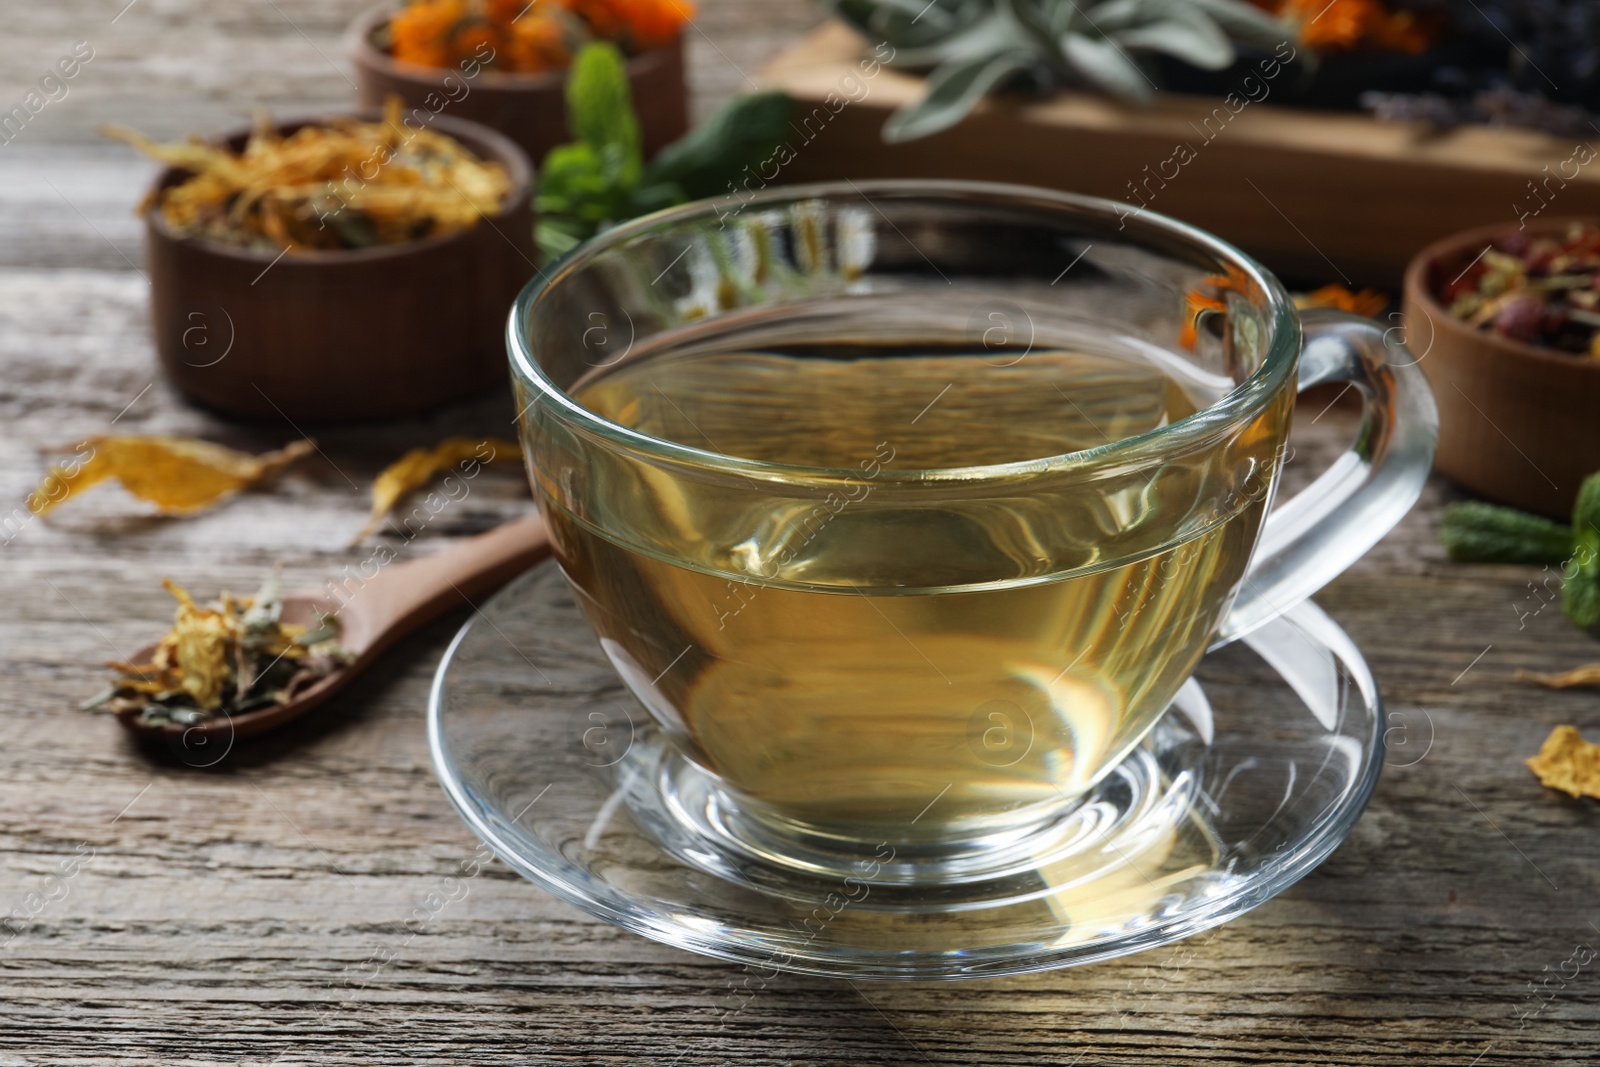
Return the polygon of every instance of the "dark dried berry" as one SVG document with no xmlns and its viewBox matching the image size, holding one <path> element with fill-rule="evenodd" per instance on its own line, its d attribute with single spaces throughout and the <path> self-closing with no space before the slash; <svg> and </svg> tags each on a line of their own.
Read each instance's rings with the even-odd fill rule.
<svg viewBox="0 0 1600 1067">
<path fill-rule="evenodd" d="M 1544 304 L 1539 298 L 1530 296 L 1516 296 L 1505 301 L 1496 314 L 1494 321 L 1495 331 L 1503 337 L 1533 343 L 1537 340 L 1541 321 L 1544 316 Z"/>
</svg>

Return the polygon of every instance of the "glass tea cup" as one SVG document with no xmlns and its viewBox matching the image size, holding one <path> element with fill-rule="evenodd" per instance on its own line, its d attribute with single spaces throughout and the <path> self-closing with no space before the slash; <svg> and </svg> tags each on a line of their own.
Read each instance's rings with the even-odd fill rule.
<svg viewBox="0 0 1600 1067">
<path fill-rule="evenodd" d="M 607 231 L 528 286 L 511 313 L 509 344 L 530 476 L 562 570 L 617 673 L 652 723 L 619 766 L 635 815 L 682 854 L 822 873 L 858 870 L 868 856 L 878 877 L 915 884 L 988 878 L 1069 848 L 1079 814 L 1162 715 L 1207 649 L 1244 635 L 1322 587 L 1386 533 L 1414 502 L 1431 462 L 1437 419 L 1425 380 L 1379 324 L 1335 311 L 1297 311 L 1278 280 L 1242 253 L 1201 231 L 1150 213 L 1131 218 L 1111 202 L 1019 187 L 957 182 L 890 181 L 792 187 L 674 209 Z M 1297 390 L 1342 381 L 1364 402 L 1359 439 L 1315 484 L 1271 513 Z M 1121 776 L 1117 804 L 1138 803 Z"/>
</svg>

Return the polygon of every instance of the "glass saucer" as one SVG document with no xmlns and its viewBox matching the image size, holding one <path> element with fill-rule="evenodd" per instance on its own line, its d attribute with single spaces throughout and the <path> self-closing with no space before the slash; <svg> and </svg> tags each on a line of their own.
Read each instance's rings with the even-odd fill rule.
<svg viewBox="0 0 1600 1067">
<path fill-rule="evenodd" d="M 934 885 L 896 881 L 890 859 L 849 879 L 770 862 L 728 846 L 709 822 L 683 810 L 683 763 L 661 739 L 590 631 L 556 563 L 547 560 L 502 590 L 458 633 L 438 669 L 429 704 L 429 737 L 434 765 L 448 796 L 470 827 L 515 871 L 584 911 L 660 942 L 754 967 L 852 979 L 945 979 L 990 977 L 1076 965 L 1161 946 L 1223 923 L 1269 900 L 1314 868 L 1342 841 L 1365 806 L 1382 763 L 1382 713 L 1376 685 L 1357 647 L 1320 608 L 1305 602 L 1240 641 L 1210 653 L 1141 747 L 1080 804 L 1034 857 L 987 876 Z"/>
</svg>

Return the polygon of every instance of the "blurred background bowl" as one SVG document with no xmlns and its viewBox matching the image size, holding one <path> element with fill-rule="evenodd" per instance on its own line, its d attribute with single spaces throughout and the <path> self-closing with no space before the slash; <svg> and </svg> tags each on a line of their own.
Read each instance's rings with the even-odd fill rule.
<svg viewBox="0 0 1600 1067">
<path fill-rule="evenodd" d="M 462 231 L 397 245 L 276 255 L 176 234 L 154 208 L 146 214 L 147 256 L 152 296 L 152 326 L 159 360 L 172 383 L 199 404 L 233 416 L 313 422 L 360 421 L 413 413 L 474 394 L 508 379 L 502 327 L 513 298 L 537 270 L 533 244 L 532 169 L 524 153 L 507 138 L 475 123 L 435 115 L 427 126 L 506 168 L 511 188 L 499 210 Z M 157 190 L 182 182 L 188 172 L 169 167 L 156 179 Z M 284 135 L 327 118 L 283 122 L 277 127 Z M 222 140 L 237 152 L 250 131 L 242 128 Z"/>
<path fill-rule="evenodd" d="M 564 99 L 565 71 L 531 74 L 500 72 L 481 68 L 471 75 L 459 68 L 433 68 L 397 61 L 374 41 L 399 5 L 391 2 L 374 7 L 355 18 L 346 34 L 346 46 L 356 68 L 359 106 L 379 109 L 390 94 L 398 95 L 409 110 L 416 108 L 480 123 L 501 133 L 519 145 L 537 166 L 551 148 L 570 141 Z M 644 154 L 647 158 L 688 132 L 689 118 L 681 34 L 669 44 L 629 59 L 627 66 L 633 103 L 639 121 Z"/>
<path fill-rule="evenodd" d="M 1441 426 L 1435 468 L 1473 492 L 1494 501 L 1559 518 L 1568 518 L 1583 477 L 1600 469 L 1600 360 L 1525 343 L 1480 330 L 1450 314 L 1435 295 L 1497 238 L 1516 231 L 1511 224 L 1499 224 L 1466 231 L 1431 244 L 1412 259 L 1405 274 L 1402 309 L 1407 342 L 1430 382 L 1438 403 Z M 1524 231 L 1531 236 L 1559 234 L 1574 222 L 1596 222 L 1589 218 L 1553 217 L 1531 220 Z"/>
</svg>

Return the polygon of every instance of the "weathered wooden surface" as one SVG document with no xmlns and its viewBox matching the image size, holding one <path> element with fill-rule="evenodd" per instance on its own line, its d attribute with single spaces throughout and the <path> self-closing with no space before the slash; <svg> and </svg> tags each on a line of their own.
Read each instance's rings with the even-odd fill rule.
<svg viewBox="0 0 1600 1067">
<path fill-rule="evenodd" d="M 325 457 L 201 517 L 168 521 L 110 487 L 23 527 L 0 546 L 0 730 L 0 914 L 17 922 L 0 928 L 0 1064 L 584 1063 L 735 1064 L 1548 1064 L 1591 1062 L 1600 1018 L 1600 958 L 1560 972 L 1578 944 L 1600 945 L 1600 806 L 1543 791 L 1520 763 L 1557 722 L 1600 736 L 1600 699 L 1583 692 L 1550 694 L 1513 683 L 1514 667 L 1560 668 L 1600 657 L 1600 649 L 1542 603 L 1537 569 L 1452 567 L 1433 545 L 1440 505 L 1453 491 L 1438 483 L 1394 535 L 1318 598 L 1367 651 L 1392 712 L 1389 765 L 1368 814 L 1328 863 L 1281 897 L 1223 929 L 1160 952 L 1074 971 L 964 985 L 877 986 L 788 977 L 770 982 L 730 1019 L 741 970 L 629 936 L 588 918 L 490 863 L 461 900 L 437 908 L 428 895 L 475 856 L 476 842 L 450 810 L 429 769 L 422 721 L 427 682 L 460 613 L 405 643 L 325 714 L 199 771 L 136 752 L 111 721 L 72 710 L 104 680 L 97 661 L 132 650 L 171 617 L 162 574 L 203 592 L 250 587 L 279 558 L 292 585 L 316 585 L 356 558 L 343 546 L 361 525 L 368 479 L 404 448 L 449 434 L 508 431 L 511 405 L 503 395 L 408 424 L 318 433 Z M 0 156 L 0 516 L 19 506 L 42 468 L 34 448 L 113 430 L 199 433 L 253 448 L 293 437 L 288 425 L 232 426 L 187 407 L 154 376 L 132 206 L 150 169 L 92 135 L 95 122 L 124 120 L 163 135 L 235 122 L 259 99 L 282 111 L 339 106 L 346 96 L 336 36 L 354 4 L 301 1 L 139 0 L 112 24 L 124 0 L 10 4 L 0 47 L 0 101 L 7 106 L 77 39 L 97 50 L 65 101 L 50 105 Z M 799 0 L 705 0 L 693 62 L 701 106 L 744 84 L 739 73 L 819 18 Z M 524 510 L 527 492 L 514 472 L 485 474 L 405 552 L 420 552 Z M 1347 412 L 1302 409 L 1296 470 L 1307 473 L 1351 430 Z M 1539 1015 L 1528 984 L 1554 972 Z"/>
</svg>

